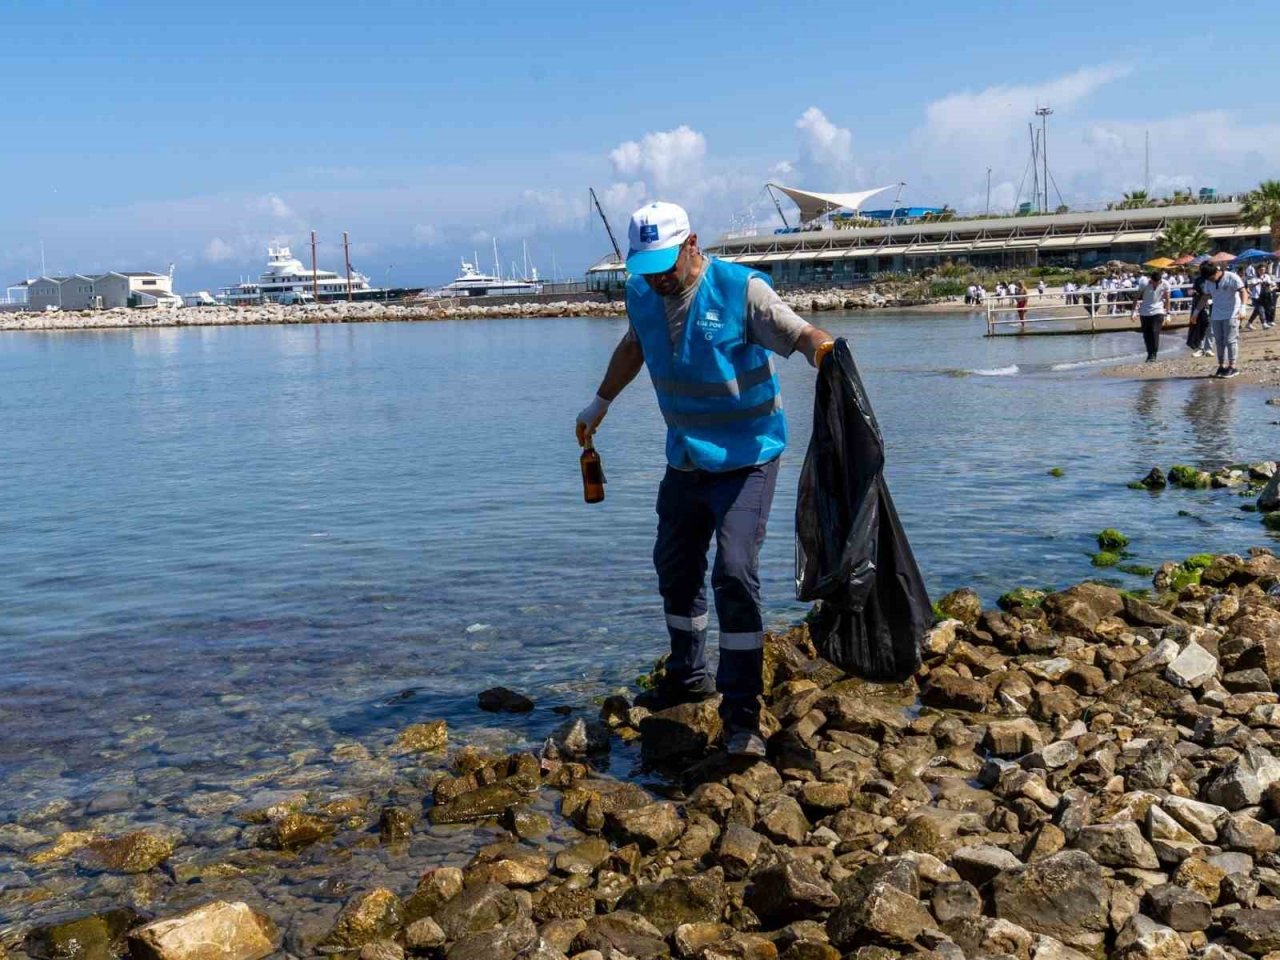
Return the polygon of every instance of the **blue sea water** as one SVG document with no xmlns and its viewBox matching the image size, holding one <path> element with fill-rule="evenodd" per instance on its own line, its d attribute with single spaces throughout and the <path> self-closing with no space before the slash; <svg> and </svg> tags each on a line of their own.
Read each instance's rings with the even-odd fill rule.
<svg viewBox="0 0 1280 960">
<path fill-rule="evenodd" d="M 105 791 L 146 799 L 154 822 L 173 814 L 172 795 L 251 777 L 263 787 L 307 750 L 326 758 L 338 744 L 363 746 L 376 755 L 406 722 L 444 716 L 461 738 L 536 740 L 557 720 L 545 707 L 583 704 L 632 678 L 664 650 L 665 639 L 650 561 L 664 434 L 650 387 L 640 380 L 613 406 L 597 437 L 609 483 L 606 502 L 582 503 L 573 420 L 592 395 L 624 321 L 566 319 L 3 334 L 0 343 L 0 823 L 57 797 L 72 801 L 63 821 L 74 826 Z M 1091 575 L 1092 534 L 1110 525 L 1130 533 L 1140 563 L 1274 542 L 1231 491 L 1143 493 L 1124 486 L 1156 464 L 1219 464 L 1280 454 L 1273 412 L 1257 389 L 1213 381 L 1134 382 L 1098 376 L 1092 366 L 1140 350 L 1138 335 L 986 339 L 978 316 L 857 313 L 814 318 L 852 343 L 888 444 L 888 481 L 932 592 L 973 585 L 988 599 L 1017 584 L 1059 586 Z M 813 372 L 798 356 L 779 365 L 793 439 L 782 472 L 761 569 L 771 622 L 788 623 L 806 612 L 792 597 L 792 509 L 811 416 Z M 529 693 L 541 706 L 529 719 L 497 721 L 475 709 L 475 693 L 498 683 Z"/>
</svg>

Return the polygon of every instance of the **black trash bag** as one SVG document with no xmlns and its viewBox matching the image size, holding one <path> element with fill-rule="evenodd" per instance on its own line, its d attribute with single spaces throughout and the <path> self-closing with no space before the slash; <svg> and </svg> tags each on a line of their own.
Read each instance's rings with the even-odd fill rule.
<svg viewBox="0 0 1280 960">
<path fill-rule="evenodd" d="M 796 510 L 796 591 L 799 601 L 821 601 L 810 621 L 810 632 L 819 651 L 830 661 L 869 679 L 904 680 L 920 665 L 922 641 L 933 620 L 931 603 L 882 473 L 884 462 L 883 439 L 846 340 L 841 338 L 823 361 L 817 380 L 812 435 L 800 477 Z"/>
</svg>

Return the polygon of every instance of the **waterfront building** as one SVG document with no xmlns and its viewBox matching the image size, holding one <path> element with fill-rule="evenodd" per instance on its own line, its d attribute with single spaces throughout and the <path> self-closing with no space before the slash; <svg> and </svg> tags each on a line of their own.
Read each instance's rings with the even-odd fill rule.
<svg viewBox="0 0 1280 960">
<path fill-rule="evenodd" d="M 988 269 L 1023 269 L 1040 266 L 1087 268 L 1115 260 L 1139 264 L 1154 257 L 1156 239 L 1173 221 L 1190 220 L 1203 228 L 1219 251 L 1237 252 L 1251 246 L 1270 247 L 1269 230 L 1246 226 L 1241 219 L 1241 203 L 1208 197 L 1204 201 L 1117 209 L 1035 215 L 939 219 L 933 216 L 876 226 L 839 226 L 831 217 L 809 228 L 768 233 L 750 231 L 727 234 L 706 249 L 709 254 L 771 274 L 777 286 L 846 285 L 889 272 L 915 272 L 950 262 Z"/>
<path fill-rule="evenodd" d="M 35 311 L 50 309 L 70 310 L 109 309 L 125 307 L 168 307 L 181 305 L 181 298 L 172 293 L 172 276 L 148 271 L 118 272 L 114 271 L 97 275 L 75 274 L 68 276 L 41 276 L 16 285 L 26 289 L 27 309 Z"/>
</svg>

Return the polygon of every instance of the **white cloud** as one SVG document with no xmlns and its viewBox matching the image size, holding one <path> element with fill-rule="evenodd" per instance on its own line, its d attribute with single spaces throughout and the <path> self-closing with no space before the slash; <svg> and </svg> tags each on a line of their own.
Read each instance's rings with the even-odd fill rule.
<svg viewBox="0 0 1280 960">
<path fill-rule="evenodd" d="M 678 195 L 703 181 L 707 146 L 704 135 L 684 124 L 672 130 L 646 133 L 639 141 L 626 141 L 612 150 L 609 157 L 616 174 L 625 178 L 640 178 L 657 195 Z"/>
<path fill-rule="evenodd" d="M 273 192 L 258 199 L 255 206 L 259 211 L 264 212 L 277 219 L 295 219 L 295 214 L 286 202 Z"/>
<path fill-rule="evenodd" d="M 236 257 L 236 253 L 233 247 L 221 238 L 215 236 L 207 244 L 204 250 L 204 259 L 211 262 L 222 262 L 230 260 Z"/>
<path fill-rule="evenodd" d="M 414 225 L 412 232 L 414 240 L 421 245 L 430 246 L 439 242 L 441 238 L 441 232 L 439 228 L 433 225 L 420 223 Z"/>
<path fill-rule="evenodd" d="M 851 130 L 835 126 L 817 106 L 810 106 L 795 123 L 799 138 L 799 168 L 811 178 L 817 178 L 809 187 L 823 187 L 831 189 L 852 189 L 855 185 L 850 181 L 857 175 L 853 153 L 853 140 Z"/>
</svg>

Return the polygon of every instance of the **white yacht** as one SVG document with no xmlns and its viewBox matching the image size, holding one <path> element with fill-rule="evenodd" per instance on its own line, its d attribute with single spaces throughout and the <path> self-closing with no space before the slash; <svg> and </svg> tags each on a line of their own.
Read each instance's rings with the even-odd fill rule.
<svg viewBox="0 0 1280 960">
<path fill-rule="evenodd" d="M 317 298 L 321 300 L 333 300 L 346 299 L 348 291 L 347 277 L 331 271 L 318 270 L 314 273 L 293 256 L 289 247 L 268 248 L 268 267 L 257 281 L 244 282 L 221 289 L 217 298 L 219 302 L 229 305 L 244 305 L 268 302 L 291 304 L 314 302 Z M 367 277 L 353 270 L 350 282 L 351 295 L 362 299 L 373 292 Z"/>
<path fill-rule="evenodd" d="M 461 275 L 451 282 L 435 291 L 433 297 L 464 297 L 536 294 L 542 291 L 542 281 L 538 278 L 536 267 L 531 272 L 531 277 L 522 279 L 511 278 L 505 279 L 500 277 L 479 272 L 474 264 L 463 260 L 461 264 Z"/>
</svg>

